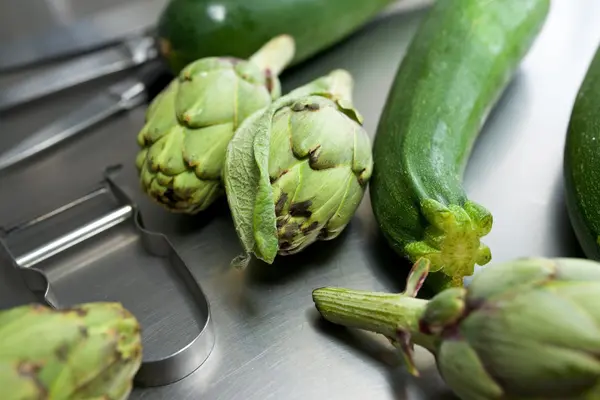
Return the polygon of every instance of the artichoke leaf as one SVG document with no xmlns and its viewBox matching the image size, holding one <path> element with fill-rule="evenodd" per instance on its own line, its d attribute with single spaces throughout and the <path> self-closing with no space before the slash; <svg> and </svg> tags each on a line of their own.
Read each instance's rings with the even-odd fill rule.
<svg viewBox="0 0 600 400">
<path fill-rule="evenodd" d="M 329 98 L 336 98 L 347 94 L 335 91 L 341 82 L 352 77 L 344 70 L 335 70 L 330 73 L 292 91 L 286 95 L 276 100 L 270 105 L 254 113 L 239 126 L 228 146 L 224 170 L 224 184 L 228 202 L 233 218 L 235 228 L 245 253 L 233 260 L 232 265 L 236 267 L 244 267 L 249 262 L 251 254 L 268 263 L 273 263 L 279 249 L 273 189 L 269 174 L 269 157 L 274 115 L 283 108 L 288 107 L 307 96 L 321 96 Z"/>
</svg>

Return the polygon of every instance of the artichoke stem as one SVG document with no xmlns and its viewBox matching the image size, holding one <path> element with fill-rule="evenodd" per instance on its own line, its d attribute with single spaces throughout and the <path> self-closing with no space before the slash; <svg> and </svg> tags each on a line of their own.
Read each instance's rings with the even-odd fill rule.
<svg viewBox="0 0 600 400">
<path fill-rule="evenodd" d="M 348 104 L 352 104 L 352 93 L 354 85 L 353 79 L 351 75 L 348 71 L 342 69 L 338 69 L 331 72 L 328 76 L 330 80 L 330 92 L 335 100 L 342 101 Z"/>
<path fill-rule="evenodd" d="M 419 321 L 429 301 L 400 294 L 390 294 L 328 287 L 313 290 L 313 300 L 317 308 L 323 317 L 330 322 L 352 328 L 365 330 L 381 334 L 392 339 L 397 339 L 402 332 L 409 334 L 413 343 L 417 344 L 431 351 L 435 349 L 433 337 L 419 333 Z"/>
<path fill-rule="evenodd" d="M 295 41 L 290 35 L 281 35 L 272 39 L 260 48 L 250 59 L 251 62 L 255 64 L 263 70 L 268 70 L 272 76 L 278 76 L 288 65 L 293 59 L 295 52 Z"/>
</svg>

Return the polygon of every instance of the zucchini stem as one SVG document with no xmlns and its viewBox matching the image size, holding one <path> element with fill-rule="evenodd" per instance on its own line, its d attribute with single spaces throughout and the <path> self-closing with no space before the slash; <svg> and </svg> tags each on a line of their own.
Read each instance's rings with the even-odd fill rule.
<svg viewBox="0 0 600 400">
<path fill-rule="evenodd" d="M 493 220 L 491 213 L 483 207 L 469 200 L 463 206 L 453 205 L 446 206 L 434 199 L 426 199 L 421 202 L 421 211 L 430 225 L 426 228 L 424 239 L 407 244 L 405 250 L 411 260 L 415 260 L 424 257 L 431 261 L 431 272 L 440 271 L 450 279 L 451 286 L 463 287 L 463 277 L 473 275 L 475 264 L 484 265 L 491 261 L 491 252 L 488 246 L 480 242 L 480 238 L 486 235 L 491 231 Z"/>
</svg>

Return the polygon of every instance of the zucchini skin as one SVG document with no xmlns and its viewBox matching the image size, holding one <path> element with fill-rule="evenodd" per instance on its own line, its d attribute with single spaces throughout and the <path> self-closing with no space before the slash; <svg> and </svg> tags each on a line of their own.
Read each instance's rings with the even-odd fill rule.
<svg viewBox="0 0 600 400">
<path fill-rule="evenodd" d="M 414 262 L 424 255 L 432 261 L 432 271 L 442 271 L 443 278 L 430 276 L 439 288 L 463 285 L 463 277 L 473 275 L 475 264 L 484 265 L 491 260 L 491 251 L 479 240 L 491 230 L 493 217 L 485 208 L 468 200 L 461 180 L 474 143 L 489 113 L 542 28 L 550 8 L 550 0 L 445 0 L 436 2 L 418 30 L 398 70 L 383 111 L 374 141 L 374 174 L 369 186 L 374 216 L 391 247 Z"/>
<path fill-rule="evenodd" d="M 600 245 L 598 241 L 600 233 L 600 47 L 598 47 L 579 89 L 571 114 L 566 137 L 563 168 L 565 184 L 565 199 L 569 217 L 577 238 L 586 256 L 591 259 L 600 260 Z"/>
<path fill-rule="evenodd" d="M 379 11 L 396 0 L 197 0 L 171 0 L 161 14 L 158 24 L 158 31 L 161 53 L 174 73 L 178 73 L 185 65 L 199 58 L 211 56 L 228 56 L 246 59 L 270 39 L 281 34 L 290 34 L 296 41 L 296 54 L 290 66 L 305 60 L 345 38 L 371 20 Z"/>
</svg>

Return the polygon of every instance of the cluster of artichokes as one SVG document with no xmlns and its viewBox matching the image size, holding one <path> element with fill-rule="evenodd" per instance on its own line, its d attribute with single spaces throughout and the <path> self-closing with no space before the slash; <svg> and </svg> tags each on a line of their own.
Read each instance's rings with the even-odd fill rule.
<svg viewBox="0 0 600 400">
<path fill-rule="evenodd" d="M 292 37 L 283 35 L 270 40 L 248 60 L 218 57 L 200 59 L 188 65 L 153 101 L 147 109 L 145 123 L 137 137 L 140 150 L 136 158 L 141 186 L 146 194 L 171 212 L 193 214 L 203 211 L 225 194 L 244 250 L 243 261 L 252 253 L 264 261 L 272 262 L 277 254 L 293 254 L 318 240 L 329 240 L 338 236 L 349 222 L 361 201 L 372 172 L 371 142 L 362 125 L 362 117 L 351 104 L 352 78 L 345 70 L 336 70 L 282 96 L 278 76 L 293 58 L 295 47 Z M 140 326 L 135 318 L 118 303 L 91 303 L 57 311 L 40 305 L 27 305 L 0 312 L 0 390 L 9 392 L 8 399 L 96 399 L 125 400 L 131 391 L 133 379 L 141 365 L 142 353 Z"/>
<path fill-rule="evenodd" d="M 189 64 L 155 99 L 147 110 L 146 123 L 138 135 L 139 152 L 136 160 L 142 188 L 150 197 L 170 211 L 180 213 L 195 214 L 206 209 L 222 196 L 226 196 L 244 252 L 236 264 L 245 264 L 253 253 L 262 260 L 271 263 L 277 254 L 295 254 L 318 240 L 329 240 L 338 236 L 350 221 L 362 199 L 373 168 L 370 138 L 362 126 L 362 116 L 352 106 L 353 79 L 347 71 L 336 70 L 282 96 L 278 77 L 294 56 L 294 40 L 283 34 L 271 40 L 247 61 L 230 58 L 204 58 Z"/>
</svg>

